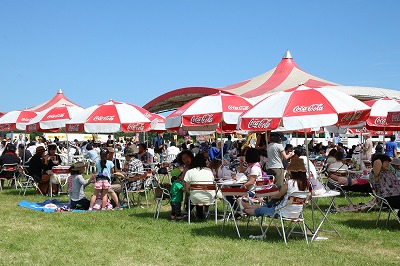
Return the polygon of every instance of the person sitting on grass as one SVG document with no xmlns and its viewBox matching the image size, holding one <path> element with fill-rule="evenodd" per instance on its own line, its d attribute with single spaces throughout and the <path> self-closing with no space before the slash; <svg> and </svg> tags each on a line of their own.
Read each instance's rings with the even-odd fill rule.
<svg viewBox="0 0 400 266">
<path fill-rule="evenodd" d="M 278 194 L 271 196 L 271 199 L 278 199 L 284 197 L 282 201 L 276 206 L 268 206 L 268 204 L 262 205 L 260 208 L 260 205 L 254 205 L 244 202 L 238 201 L 240 208 L 246 213 L 250 215 L 261 216 L 270 216 L 274 215 L 276 209 L 281 207 L 285 205 L 288 200 L 288 198 L 292 193 L 302 191 L 306 192 L 310 190 L 310 184 L 307 178 L 306 168 L 305 168 L 303 160 L 299 158 L 292 158 L 288 166 L 287 171 L 290 172 L 290 179 L 284 183 Z M 286 217 L 296 218 L 298 217 L 292 217 L 291 213 L 297 213 L 304 207 L 300 205 L 289 205 L 282 210 L 282 214 Z"/>
<path fill-rule="evenodd" d="M 174 220 L 179 221 L 182 219 L 181 210 L 181 206 L 183 199 L 184 186 L 182 185 L 183 179 L 182 171 L 177 168 L 172 170 L 170 174 L 171 176 L 172 185 L 170 190 L 171 198 L 170 202 L 171 206 L 171 220 Z"/>
<path fill-rule="evenodd" d="M 85 164 L 82 162 L 78 162 L 70 167 L 70 171 L 71 175 L 68 179 L 67 185 L 68 189 L 67 190 L 70 196 L 70 209 L 77 209 L 88 210 L 90 205 L 90 201 L 86 197 L 84 192 L 84 188 L 90 184 L 94 179 L 93 175 L 87 180 L 83 179 L 83 174 L 85 170 Z"/>
</svg>

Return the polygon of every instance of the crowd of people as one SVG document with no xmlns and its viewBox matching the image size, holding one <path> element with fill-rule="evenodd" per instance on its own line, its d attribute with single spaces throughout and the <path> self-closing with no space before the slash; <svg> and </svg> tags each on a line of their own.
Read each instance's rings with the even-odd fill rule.
<svg viewBox="0 0 400 266">
<path fill-rule="evenodd" d="M 400 161 L 397 157 L 397 146 L 393 138 L 383 146 L 379 143 L 374 147 L 370 138 L 365 136 L 364 143 L 348 148 L 341 143 L 334 144 L 331 140 L 326 146 L 312 141 L 296 147 L 290 144 L 282 145 L 287 139 L 282 133 L 274 132 L 268 134 L 258 134 L 255 142 L 232 140 L 232 136 L 228 134 L 224 143 L 213 139 L 199 143 L 186 141 L 178 145 L 175 141 L 166 141 L 162 133 L 157 133 L 151 143 L 140 143 L 129 138 L 124 142 L 115 142 L 110 135 L 106 143 L 75 141 L 66 145 L 56 139 L 50 142 L 43 138 L 36 142 L 26 142 L 21 135 L 18 139 L 12 142 L 2 141 L 2 154 L 0 158 L 0 165 L 15 163 L 26 166 L 28 172 L 40 186 L 38 193 L 47 194 L 50 185 L 54 186 L 51 190 L 56 193 L 58 188 L 56 184 L 50 184 L 51 170 L 54 166 L 71 163 L 67 158 L 80 155 L 85 159 L 85 163 L 79 162 L 72 163 L 71 173 L 68 183 L 72 208 L 93 209 L 110 209 L 109 197 L 113 208 L 121 208 L 121 194 L 125 185 L 132 189 L 143 187 L 147 174 L 144 170 L 149 165 L 162 164 L 167 158 L 174 158 L 173 162 L 175 169 L 170 173 L 172 178 L 171 199 L 171 220 L 181 220 L 185 211 L 193 209 L 187 206 L 189 196 L 192 203 L 201 202 L 210 202 L 215 195 L 200 193 L 189 195 L 191 182 L 220 180 L 226 178 L 236 178 L 237 173 L 242 173 L 245 177 L 242 187 L 248 190 L 249 198 L 254 196 L 256 181 L 264 178 L 265 174 L 274 176 L 274 184 L 280 191 L 274 200 L 274 205 L 261 206 L 259 210 L 249 206 L 244 202 L 240 204 L 245 212 L 257 215 L 269 213 L 293 191 L 307 191 L 310 187 L 309 178 L 317 175 L 314 164 L 306 158 L 307 149 L 310 155 L 322 157 L 329 169 L 337 172 L 349 169 L 343 159 L 359 157 L 371 161 L 373 166 L 371 182 L 375 187 L 378 194 L 387 199 L 394 207 L 399 206 L 400 192 L 399 174 Z M 196 215 L 199 220 L 207 217 L 208 208 L 206 203 L 196 207 Z M 94 192 L 90 199 L 85 198 L 84 188 L 90 184 L 94 183 Z M 83 178 L 84 169 L 89 165 L 93 166 L 96 170 L 87 180 Z M 356 184 L 353 180 L 337 178 L 340 183 L 351 185 Z M 303 161 L 303 167 L 299 168 L 299 161 Z M 118 160 L 117 153 L 125 159 Z M 1 178 L 12 178 L 3 174 Z M 294 172 L 294 162 L 297 166 Z M 336 178 L 334 173 L 330 178 Z"/>
</svg>

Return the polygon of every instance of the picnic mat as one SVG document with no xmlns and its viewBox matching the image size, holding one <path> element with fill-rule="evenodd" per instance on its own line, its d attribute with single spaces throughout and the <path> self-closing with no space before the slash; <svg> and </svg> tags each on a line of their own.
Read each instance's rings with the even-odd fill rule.
<svg viewBox="0 0 400 266">
<path fill-rule="evenodd" d="M 43 202 L 31 202 L 24 200 L 18 203 L 18 207 L 19 206 L 33 210 L 47 212 L 56 212 L 69 211 L 69 203 L 61 202 L 56 199 L 48 199 Z M 82 212 L 82 210 L 73 210 L 73 212 Z"/>
<path fill-rule="evenodd" d="M 376 205 L 374 201 L 372 200 L 366 203 L 362 203 L 362 202 L 357 205 L 353 205 L 340 207 L 337 208 L 337 211 L 342 212 L 366 212 L 370 209 L 376 209 Z"/>
</svg>

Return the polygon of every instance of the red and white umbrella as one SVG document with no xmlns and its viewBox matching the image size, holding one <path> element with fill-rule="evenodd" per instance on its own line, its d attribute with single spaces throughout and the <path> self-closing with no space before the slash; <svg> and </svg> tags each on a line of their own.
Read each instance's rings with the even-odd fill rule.
<svg viewBox="0 0 400 266">
<path fill-rule="evenodd" d="M 383 135 L 384 136 L 391 135 L 395 132 L 391 131 L 379 131 L 369 130 L 365 127 L 361 128 L 349 128 L 348 131 L 349 134 L 365 135 L 374 136 L 379 136 Z"/>
<path fill-rule="evenodd" d="M 150 112 L 144 109 L 142 109 L 146 111 L 144 115 L 151 121 L 151 125 L 149 131 L 152 132 L 162 132 L 166 131 L 165 124 L 165 117 L 161 115 L 153 113 Z"/>
<path fill-rule="evenodd" d="M 358 124 L 366 120 L 370 112 L 370 107 L 355 98 L 344 93 L 330 88 L 311 88 L 301 85 L 292 89 L 274 94 L 260 102 L 240 116 L 238 126 L 242 130 L 258 131 L 273 130 L 281 126 L 288 130 L 295 130 L 319 127 L 333 125 L 349 125 Z"/>
<path fill-rule="evenodd" d="M 14 131 L 16 130 L 21 131 L 25 131 L 26 127 L 26 126 L 33 118 L 37 116 L 37 112 L 36 112 L 26 109 L 18 111 L 12 111 L 7 113 L 3 116 L 0 119 L 0 131 Z"/>
<path fill-rule="evenodd" d="M 67 122 L 74 117 L 86 109 L 79 106 L 67 105 L 56 107 L 52 107 L 40 112 L 39 114 L 28 123 L 26 127 L 26 131 L 31 132 L 38 132 L 59 130 L 61 128 L 65 127 L 66 122 Z"/>
<path fill-rule="evenodd" d="M 400 104 L 396 106 L 395 107 L 388 111 L 387 118 L 387 123 L 390 125 L 395 125 L 400 126 Z"/>
<path fill-rule="evenodd" d="M 241 113 L 249 109 L 252 105 L 247 98 L 236 95 L 232 95 L 220 92 L 218 93 L 193 100 L 184 105 L 166 117 L 166 129 L 176 129 L 181 127 L 185 130 L 198 131 L 214 131 L 219 126 L 223 132 L 228 131 L 235 130 L 238 118 Z"/>
<path fill-rule="evenodd" d="M 151 121 L 144 115 L 146 111 L 141 107 L 121 102 L 111 100 L 108 102 L 90 107 L 66 123 L 66 131 L 69 133 L 85 132 L 90 133 L 114 133 L 123 131 L 124 132 L 142 132 L 150 130 Z"/>
<path fill-rule="evenodd" d="M 387 97 L 382 99 L 365 101 L 365 104 L 371 106 L 371 112 L 369 117 L 366 122 L 367 129 L 372 130 L 386 130 L 393 131 L 400 130 L 400 125 L 395 125 L 387 123 L 388 113 L 392 109 L 400 106 L 400 100 L 395 100 Z M 390 119 L 393 123 L 393 112 Z"/>
</svg>

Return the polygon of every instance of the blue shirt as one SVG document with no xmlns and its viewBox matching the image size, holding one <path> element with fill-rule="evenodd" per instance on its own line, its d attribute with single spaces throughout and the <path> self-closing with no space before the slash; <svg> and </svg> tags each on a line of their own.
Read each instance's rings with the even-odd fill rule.
<svg viewBox="0 0 400 266">
<path fill-rule="evenodd" d="M 389 141 L 391 142 L 386 142 L 385 147 L 385 154 L 391 157 L 394 157 L 394 150 L 397 149 L 397 144 L 393 141 Z"/>
<path fill-rule="evenodd" d="M 102 171 L 100 161 L 99 159 L 96 163 L 97 174 L 101 174 L 102 173 L 107 175 L 109 179 L 110 184 L 111 182 L 111 170 L 114 166 L 114 163 L 111 161 L 107 160 L 106 163 L 106 169 L 105 167 Z"/>
</svg>

